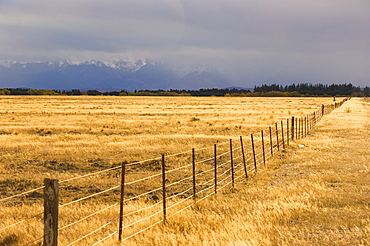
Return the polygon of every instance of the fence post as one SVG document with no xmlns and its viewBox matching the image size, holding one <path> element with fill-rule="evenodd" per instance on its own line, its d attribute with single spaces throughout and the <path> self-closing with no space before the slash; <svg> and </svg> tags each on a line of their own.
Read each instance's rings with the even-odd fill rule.
<svg viewBox="0 0 370 246">
<path fill-rule="evenodd" d="M 44 184 L 45 188 L 44 189 L 44 246 L 57 246 L 58 242 L 58 204 L 59 199 L 58 180 L 54 179 L 45 179 Z"/>
<path fill-rule="evenodd" d="M 264 165 L 266 165 L 265 150 L 264 137 L 264 133 L 262 129 L 261 131 L 262 145 L 262 149 L 263 159 Z"/>
<path fill-rule="evenodd" d="M 234 168 L 233 155 L 232 140 L 231 138 L 230 141 L 230 154 L 231 170 L 232 185 L 233 189 L 235 185 L 234 172 Z"/>
<path fill-rule="evenodd" d="M 285 149 L 284 133 L 283 122 L 283 121 L 281 121 L 281 126 L 282 136 L 282 140 L 283 148 Z"/>
<path fill-rule="evenodd" d="M 125 176 L 125 163 L 122 163 L 121 179 L 120 202 L 120 209 L 119 226 L 119 241 L 122 241 L 122 234 L 123 218 L 123 214 L 124 200 Z"/>
<path fill-rule="evenodd" d="M 240 136 L 241 149 L 242 153 L 243 162 L 245 175 L 246 175 L 246 179 L 248 179 L 248 174 L 246 164 L 246 160 L 245 156 L 244 147 L 242 136 Z"/>
<path fill-rule="evenodd" d="M 287 146 L 289 146 L 289 136 L 290 132 L 289 125 L 289 119 L 287 119 L 287 132 L 286 130 L 287 136 Z"/>
<path fill-rule="evenodd" d="M 192 174 L 193 178 L 192 176 L 193 186 L 193 197 L 195 203 L 196 201 L 196 178 L 195 161 L 195 150 L 196 149 L 192 148 Z"/>
<path fill-rule="evenodd" d="M 254 160 L 255 172 L 257 172 L 257 166 L 256 159 L 255 148 L 254 143 L 253 134 L 251 134 L 251 141 L 253 154 Z"/>
<path fill-rule="evenodd" d="M 295 131 L 295 118 L 293 115 L 291 123 L 291 139 L 294 140 L 294 139 L 295 133 L 294 135 Z"/>
<path fill-rule="evenodd" d="M 162 154 L 162 184 L 163 208 L 163 222 L 165 225 L 166 221 L 166 189 L 166 178 L 165 161 L 165 156 L 166 155 Z"/>
<path fill-rule="evenodd" d="M 273 149 L 272 134 L 272 128 L 273 127 L 269 126 L 269 131 L 270 141 L 271 155 L 272 157 L 273 155 Z"/>
<path fill-rule="evenodd" d="M 279 136 L 278 131 L 278 125 L 279 124 L 275 123 L 276 132 L 277 146 L 279 152 L 280 150 L 279 137 L 278 134 Z"/>
<path fill-rule="evenodd" d="M 217 192 L 217 146 L 218 145 L 214 144 L 214 191 L 216 195 Z"/>
<path fill-rule="evenodd" d="M 308 116 L 305 116 L 305 138 L 307 136 L 307 132 L 308 126 L 307 125 L 308 121 L 307 117 L 308 119 Z"/>
<path fill-rule="evenodd" d="M 295 131 L 295 139 L 299 139 L 298 130 L 299 126 L 298 122 L 298 118 L 295 118 L 295 126 L 296 124 Z"/>
<path fill-rule="evenodd" d="M 304 122 L 303 117 L 300 117 L 300 126 L 301 124 L 300 129 L 301 133 L 299 134 L 301 134 L 301 138 L 305 137 L 304 136 Z"/>
<path fill-rule="evenodd" d="M 326 105 L 322 104 L 322 117 L 325 113 L 325 106 Z"/>
</svg>

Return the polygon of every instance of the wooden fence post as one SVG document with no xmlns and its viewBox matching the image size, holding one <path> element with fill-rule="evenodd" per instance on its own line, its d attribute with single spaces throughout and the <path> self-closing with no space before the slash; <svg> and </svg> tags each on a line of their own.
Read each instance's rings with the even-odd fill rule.
<svg viewBox="0 0 370 246">
<path fill-rule="evenodd" d="M 301 122 L 301 138 L 305 137 L 304 136 L 304 121 L 303 117 L 300 118 Z"/>
<path fill-rule="evenodd" d="M 162 187 L 163 205 L 163 221 L 165 225 L 167 216 L 166 212 L 166 178 L 165 161 L 165 156 L 166 155 L 162 154 Z"/>
<path fill-rule="evenodd" d="M 214 144 L 214 191 L 216 195 L 217 192 L 217 146 L 218 145 Z"/>
<path fill-rule="evenodd" d="M 264 138 L 264 134 L 263 130 L 261 130 L 261 134 L 262 144 L 262 148 L 263 160 L 265 166 L 266 164 L 265 149 Z"/>
<path fill-rule="evenodd" d="M 240 136 L 240 141 L 242 154 L 244 169 L 245 174 L 246 178 L 247 180 L 248 178 L 248 174 L 247 170 L 246 161 L 244 149 L 244 146 L 242 136 Z"/>
<path fill-rule="evenodd" d="M 196 177 L 195 160 L 195 150 L 196 149 L 192 148 L 192 174 L 193 178 L 192 176 L 193 186 L 193 197 L 195 203 L 196 201 Z"/>
<path fill-rule="evenodd" d="M 278 131 L 278 125 L 279 124 L 275 123 L 276 132 L 277 146 L 279 152 L 280 150 L 279 137 L 278 134 L 279 136 Z"/>
<path fill-rule="evenodd" d="M 272 128 L 273 127 L 269 126 L 269 131 L 270 141 L 271 155 L 272 157 L 273 155 L 273 149 L 272 134 Z"/>
<path fill-rule="evenodd" d="M 284 150 L 285 148 L 284 133 L 284 129 L 283 124 L 284 126 L 283 121 L 281 121 L 281 125 L 282 137 L 282 142 Z"/>
<path fill-rule="evenodd" d="M 295 118 L 293 115 L 291 122 L 291 139 L 294 140 L 294 139 L 295 133 L 294 135 L 295 131 Z"/>
<path fill-rule="evenodd" d="M 307 116 L 305 116 L 305 138 L 307 135 L 308 129 L 307 131 L 308 128 L 307 124 L 308 122 L 307 118 L 309 117 Z"/>
<path fill-rule="evenodd" d="M 230 139 L 230 154 L 231 170 L 232 185 L 233 189 L 235 185 L 234 173 L 234 169 L 233 154 L 232 139 Z"/>
<path fill-rule="evenodd" d="M 325 106 L 326 105 L 322 104 L 322 116 L 326 115 L 325 114 Z"/>
<path fill-rule="evenodd" d="M 126 170 L 125 172 L 126 167 L 125 163 L 122 163 L 121 179 L 120 200 L 120 207 L 119 224 L 119 241 L 122 241 L 122 233 L 123 219 L 123 215 L 124 199 L 124 195 L 125 189 L 124 191 L 125 185 L 125 176 Z"/>
<path fill-rule="evenodd" d="M 290 132 L 289 125 L 289 119 L 287 119 L 287 132 L 286 130 L 287 136 L 287 146 L 289 146 L 289 136 Z"/>
<path fill-rule="evenodd" d="M 295 118 L 295 126 L 296 124 L 295 131 L 295 138 L 298 139 L 298 130 L 299 126 L 298 122 L 298 118 Z"/>
<path fill-rule="evenodd" d="M 58 180 L 54 179 L 45 179 L 44 184 L 45 188 L 44 189 L 44 246 L 57 246 L 58 242 L 58 204 L 59 199 Z"/>
<path fill-rule="evenodd" d="M 251 134 L 251 141 L 253 153 L 254 160 L 255 172 L 257 172 L 257 166 L 256 159 L 255 148 L 254 143 L 253 134 Z"/>
</svg>

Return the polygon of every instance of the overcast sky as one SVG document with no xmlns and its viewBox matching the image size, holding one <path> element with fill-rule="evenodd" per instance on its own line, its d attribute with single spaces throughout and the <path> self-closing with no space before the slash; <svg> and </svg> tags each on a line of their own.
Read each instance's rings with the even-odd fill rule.
<svg viewBox="0 0 370 246">
<path fill-rule="evenodd" d="M 289 84 L 294 82 L 325 83 L 351 83 L 361 86 L 370 85 L 370 0 L 202 0 L 38 0 L 0 0 L 0 60 L 33 61 L 49 61 L 69 59 L 73 61 L 97 60 L 109 61 L 127 58 L 146 58 L 162 62 L 184 71 L 201 68 L 216 68 L 231 78 L 235 85 L 248 86 L 264 83 L 270 84 L 275 82 Z"/>
</svg>

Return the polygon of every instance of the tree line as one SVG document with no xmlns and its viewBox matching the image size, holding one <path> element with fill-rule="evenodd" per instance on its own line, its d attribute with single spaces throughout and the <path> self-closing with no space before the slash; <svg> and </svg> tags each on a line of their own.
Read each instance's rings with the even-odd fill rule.
<svg viewBox="0 0 370 246">
<path fill-rule="evenodd" d="M 347 84 L 334 84 L 330 85 L 322 84 L 315 84 L 302 83 L 283 86 L 276 84 L 255 86 L 253 92 L 247 89 L 239 89 L 235 88 L 221 89 L 214 88 L 210 89 L 188 90 L 177 90 L 173 89 L 169 90 L 140 90 L 130 91 L 122 90 L 118 91 L 102 92 L 95 90 L 90 90 L 84 91 L 76 89 L 72 90 L 43 90 L 39 89 L 7 88 L 0 90 L 0 95 L 65 95 L 76 96 L 80 95 L 99 96 L 97 95 L 106 96 L 199 96 L 238 97 L 290 97 L 313 96 L 346 96 L 359 97 L 370 96 L 370 88 L 368 87 L 362 88 L 354 86 L 351 83 Z"/>
<path fill-rule="evenodd" d="M 317 84 L 301 83 L 299 84 L 295 84 L 283 86 L 278 84 L 255 86 L 254 88 L 254 92 L 269 92 L 273 91 L 282 92 L 297 92 L 302 95 L 333 96 L 341 95 L 348 96 L 370 96 L 370 88 L 366 87 L 362 89 L 351 84 L 352 83 L 338 84 L 333 84 L 329 85 L 325 84 Z"/>
</svg>

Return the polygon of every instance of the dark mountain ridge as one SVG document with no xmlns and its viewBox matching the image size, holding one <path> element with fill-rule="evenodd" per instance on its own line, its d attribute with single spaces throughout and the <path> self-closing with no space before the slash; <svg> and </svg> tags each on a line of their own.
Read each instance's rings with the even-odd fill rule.
<svg viewBox="0 0 370 246">
<path fill-rule="evenodd" d="M 233 85 L 219 73 L 213 72 L 193 72 L 182 77 L 164 64 L 146 60 L 137 60 L 132 62 L 127 60 L 111 63 L 106 63 L 92 60 L 92 61 L 74 64 L 68 61 L 58 62 L 32 62 L 28 63 L 10 62 L 3 62 L 0 66 L 0 88 L 26 88 L 63 90 L 92 88 L 96 89 L 103 88 L 107 89 L 111 88 L 131 91 L 138 90 L 173 89 L 171 88 L 188 89 L 211 88 L 223 88 Z"/>
</svg>

